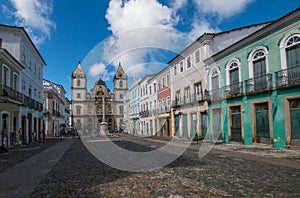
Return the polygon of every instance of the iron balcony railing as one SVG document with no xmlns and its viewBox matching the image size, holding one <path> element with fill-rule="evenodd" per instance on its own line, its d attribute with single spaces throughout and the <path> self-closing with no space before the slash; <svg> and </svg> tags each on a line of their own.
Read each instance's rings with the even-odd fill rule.
<svg viewBox="0 0 300 198">
<path fill-rule="evenodd" d="M 23 97 L 24 95 L 16 90 L 6 85 L 2 85 L 2 96 L 3 96 L 18 102 L 21 103 L 23 103 Z"/>
<path fill-rule="evenodd" d="M 231 98 L 243 95 L 243 83 L 241 82 L 237 83 L 236 83 L 228 85 L 224 87 L 225 91 L 225 97 L 227 98 Z"/>
<path fill-rule="evenodd" d="M 172 106 L 173 108 L 181 106 L 181 99 L 176 97 L 176 99 L 172 101 Z"/>
<path fill-rule="evenodd" d="M 299 85 L 300 83 L 300 65 L 298 66 L 286 69 L 276 72 L 275 73 L 275 77 L 276 87 L 278 88 L 282 87 L 289 86 Z"/>
<path fill-rule="evenodd" d="M 248 94 L 260 92 L 263 92 L 271 89 L 272 87 L 272 74 L 267 74 L 265 75 L 253 78 L 246 80 L 245 81 L 245 92 Z"/>
<path fill-rule="evenodd" d="M 149 110 L 144 110 L 146 111 L 141 111 L 140 114 L 141 117 L 148 117 L 149 115 Z"/>
<path fill-rule="evenodd" d="M 209 100 L 213 101 L 216 100 L 220 100 L 224 99 L 224 88 L 217 88 L 219 89 L 214 89 L 210 91 L 209 90 L 208 96 Z"/>
</svg>

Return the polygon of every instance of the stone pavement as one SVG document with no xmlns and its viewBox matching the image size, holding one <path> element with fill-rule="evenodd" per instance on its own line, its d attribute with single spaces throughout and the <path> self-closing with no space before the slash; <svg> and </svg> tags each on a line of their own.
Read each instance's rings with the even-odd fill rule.
<svg viewBox="0 0 300 198">
<path fill-rule="evenodd" d="M 31 143 L 27 145 L 18 145 L 14 147 L 9 149 L 8 152 L 2 153 L 0 155 L 0 173 L 4 172 L 7 168 L 12 167 L 22 162 L 30 157 L 39 153 L 55 144 L 59 142 L 61 140 L 58 138 L 50 138 L 45 140 L 38 142 Z"/>
<path fill-rule="evenodd" d="M 81 141 L 76 139 L 61 159 L 38 185 L 34 191 L 30 196 L 33 197 L 179 197 L 291 197 L 300 197 L 300 169 L 271 164 L 267 162 L 256 160 L 250 160 L 240 157 L 249 155 L 240 152 L 221 150 L 214 150 L 203 158 L 199 158 L 197 149 L 197 145 L 193 145 L 185 153 L 172 163 L 159 169 L 138 173 L 132 173 L 115 169 L 105 164 L 98 160 L 86 149 Z M 140 138 L 128 136 L 120 136 L 122 137 L 112 139 L 114 143 L 126 149 L 138 152 L 144 151 L 150 151 L 165 144 L 165 143 L 157 141 L 151 141 L 147 138 Z M 219 155 L 219 151 L 225 152 Z M 261 156 L 257 155 L 260 158 L 266 158 Z"/>
<path fill-rule="evenodd" d="M 72 139 L 66 139 L 59 142 L 47 149 L 46 149 L 39 153 L 30 157 L 26 160 L 18 164 L 7 169 L 0 174 L 0 197 L 28 197 L 34 190 L 38 184 L 60 159 L 67 150 L 74 140 Z M 40 147 L 32 147 L 32 149 L 38 148 Z M 15 155 L 16 158 L 21 156 Z"/>
</svg>

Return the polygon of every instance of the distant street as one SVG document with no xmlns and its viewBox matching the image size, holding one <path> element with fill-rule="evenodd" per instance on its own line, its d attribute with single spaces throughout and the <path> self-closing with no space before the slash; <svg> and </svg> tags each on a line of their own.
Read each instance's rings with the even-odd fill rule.
<svg viewBox="0 0 300 198">
<path fill-rule="evenodd" d="M 116 170 L 96 159 L 85 147 L 80 139 L 69 138 L 50 146 L 39 154 L 35 154 L 23 162 L 19 162 L 15 167 L 2 167 L 0 178 L 1 189 L 7 188 L 0 191 L 0 197 L 123 197 L 300 197 L 300 169 L 296 167 L 287 168 L 284 164 L 289 163 L 300 164 L 298 159 L 290 159 L 274 160 L 270 158 L 259 157 L 248 160 L 249 155 L 239 152 L 214 150 L 202 159 L 198 157 L 197 145 L 194 145 L 175 161 L 164 168 L 140 173 L 134 173 Z M 149 151 L 161 146 L 163 141 L 156 139 L 140 138 L 122 135 L 120 137 L 111 139 L 120 147 L 139 152 Z M 7 154 L 0 154 L 1 159 L 8 155 L 16 155 L 18 151 L 14 151 Z M 23 166 L 29 174 L 23 173 L 21 179 L 20 172 Z M 11 174 L 11 179 L 6 178 L 7 174 Z M 21 185 L 17 189 L 14 183 Z M 29 163 L 29 168 L 24 165 Z M 6 162 L 1 160 L 1 164 Z"/>
</svg>

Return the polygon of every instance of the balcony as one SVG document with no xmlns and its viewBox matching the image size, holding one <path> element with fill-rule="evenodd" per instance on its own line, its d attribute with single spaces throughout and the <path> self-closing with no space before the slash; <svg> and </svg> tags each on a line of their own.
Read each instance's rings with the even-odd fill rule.
<svg viewBox="0 0 300 198">
<path fill-rule="evenodd" d="M 243 83 L 241 82 L 237 83 L 236 83 L 229 85 L 228 85 L 224 87 L 225 93 L 225 97 L 227 98 L 231 98 L 238 97 L 243 95 Z"/>
<path fill-rule="evenodd" d="M 281 88 L 293 86 L 298 85 L 300 85 L 300 66 L 295 66 L 297 67 L 294 67 L 283 70 L 276 72 L 275 71 L 275 76 L 276 88 Z"/>
<path fill-rule="evenodd" d="M 172 101 L 172 106 L 173 108 L 180 107 L 181 106 L 181 102 L 180 98 L 176 98 L 176 100 Z"/>
<path fill-rule="evenodd" d="M 2 96 L 4 100 L 9 100 L 9 99 L 14 101 L 20 104 L 24 103 L 23 102 L 23 94 L 10 87 L 9 87 L 6 85 L 2 85 Z"/>
<path fill-rule="evenodd" d="M 149 115 L 149 110 L 144 110 L 146 111 L 141 111 L 140 114 L 141 117 L 148 117 Z"/>
<path fill-rule="evenodd" d="M 272 89 L 272 74 L 268 74 L 266 75 L 265 75 L 253 78 L 246 80 L 245 81 L 245 89 L 246 94 L 251 94 L 268 91 Z"/>
<path fill-rule="evenodd" d="M 52 116 L 57 117 L 61 116 L 60 115 L 60 112 L 56 110 L 53 110 L 52 112 Z"/>
<path fill-rule="evenodd" d="M 219 88 L 217 89 L 216 89 L 209 91 L 208 95 L 208 99 L 211 101 L 221 100 L 224 99 L 224 88 Z"/>
</svg>

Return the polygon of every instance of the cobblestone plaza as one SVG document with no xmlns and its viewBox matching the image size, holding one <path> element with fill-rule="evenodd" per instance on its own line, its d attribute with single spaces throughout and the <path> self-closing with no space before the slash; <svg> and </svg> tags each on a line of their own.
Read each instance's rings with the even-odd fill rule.
<svg viewBox="0 0 300 198">
<path fill-rule="evenodd" d="M 247 148 L 241 148 L 237 145 L 232 144 L 226 145 L 216 145 L 210 153 L 200 159 L 198 155 L 199 149 L 199 144 L 192 144 L 183 155 L 173 162 L 162 168 L 145 172 L 135 173 L 117 170 L 96 159 L 87 149 L 79 138 L 68 138 L 62 141 L 55 139 L 48 140 L 34 145 L 19 147 L 12 150 L 5 154 L 1 154 L 1 182 L 0 197 L 299 197 L 300 193 L 300 151 L 296 149 L 289 149 L 277 150 L 270 147 L 254 146 Z M 152 138 L 143 138 L 126 135 L 118 135 L 118 137 L 111 138 L 115 144 L 127 150 L 138 152 L 147 152 L 160 147 L 166 143 L 166 139 Z M 28 155 L 22 155 L 25 150 Z"/>
</svg>

